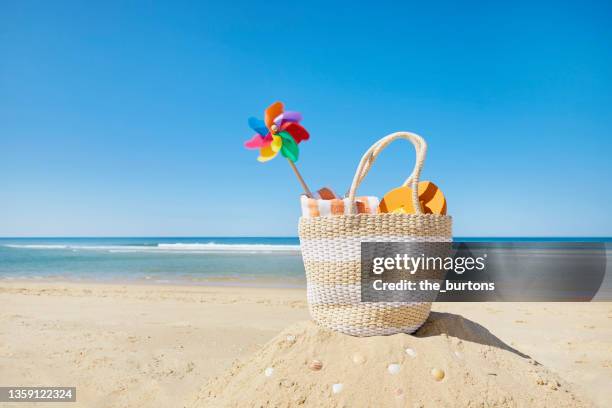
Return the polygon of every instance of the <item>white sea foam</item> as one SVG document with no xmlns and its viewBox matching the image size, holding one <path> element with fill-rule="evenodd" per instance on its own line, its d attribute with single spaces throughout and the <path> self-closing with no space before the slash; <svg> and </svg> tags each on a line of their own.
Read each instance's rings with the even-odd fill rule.
<svg viewBox="0 0 612 408">
<path fill-rule="evenodd" d="M 175 251 L 182 251 L 186 250 L 193 251 L 218 252 L 275 252 L 279 251 L 290 252 L 295 252 L 299 251 L 299 245 L 289 245 L 257 244 L 228 244 L 206 243 L 173 243 L 171 244 L 158 244 L 157 248 L 159 249 Z"/>
<path fill-rule="evenodd" d="M 1 246 L 12 248 L 34 249 L 67 249 L 70 247 L 67 245 L 54 245 L 32 244 L 24 245 L 14 244 L 5 244 Z"/>
<path fill-rule="evenodd" d="M 29 249 L 62 250 L 105 251 L 112 253 L 125 253 L 140 252 L 163 253 L 224 253 L 228 252 L 237 253 L 260 253 L 283 252 L 294 252 L 296 253 L 300 251 L 299 245 L 250 244 L 229 244 L 207 243 L 161 243 L 156 245 L 78 245 L 56 244 L 5 244 L 1 246 L 12 248 Z"/>
</svg>

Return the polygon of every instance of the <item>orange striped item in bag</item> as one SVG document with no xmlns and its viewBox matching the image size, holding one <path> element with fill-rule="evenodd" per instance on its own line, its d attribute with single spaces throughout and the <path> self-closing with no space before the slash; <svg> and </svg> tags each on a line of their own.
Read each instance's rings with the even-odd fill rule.
<svg viewBox="0 0 612 408">
<path fill-rule="evenodd" d="M 310 198 L 302 194 L 301 199 L 302 216 L 306 218 L 336 216 L 348 214 L 348 209 L 350 204 L 348 198 L 319 199 L 315 198 Z M 377 197 L 369 196 L 356 197 L 356 205 L 357 213 L 375 214 L 378 213 L 379 200 Z"/>
</svg>

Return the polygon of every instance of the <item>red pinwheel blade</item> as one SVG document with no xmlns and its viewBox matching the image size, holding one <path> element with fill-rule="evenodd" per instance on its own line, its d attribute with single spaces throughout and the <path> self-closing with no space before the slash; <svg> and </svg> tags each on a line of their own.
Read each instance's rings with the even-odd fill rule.
<svg viewBox="0 0 612 408">
<path fill-rule="evenodd" d="M 309 139 L 309 134 L 304 127 L 297 123 L 293 122 L 287 122 L 281 126 L 281 130 L 285 131 L 291 135 L 294 139 L 296 143 L 300 143 L 302 141 Z"/>
</svg>

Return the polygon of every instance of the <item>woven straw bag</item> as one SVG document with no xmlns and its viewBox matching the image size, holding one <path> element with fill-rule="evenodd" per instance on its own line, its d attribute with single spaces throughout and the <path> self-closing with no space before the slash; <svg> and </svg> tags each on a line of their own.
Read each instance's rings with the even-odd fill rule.
<svg viewBox="0 0 612 408">
<path fill-rule="evenodd" d="M 382 150 L 397 139 L 406 139 L 414 145 L 416 150 L 416 161 L 414 169 L 403 185 L 413 187 L 413 202 L 416 214 L 395 214 L 391 213 L 369 214 L 357 214 L 354 205 L 349 209 L 349 214 L 329 217 L 300 218 L 299 227 L 300 244 L 307 278 L 307 298 L 311 316 L 321 326 L 354 336 L 389 335 L 399 333 L 413 333 L 428 319 L 432 298 L 415 298 L 408 302 L 361 302 L 361 242 L 452 242 L 452 220 L 450 216 L 423 214 L 419 204 L 417 188 L 427 149 L 425 141 L 418 135 L 406 132 L 398 132 L 386 136 L 370 147 L 361 159 L 348 193 L 349 203 L 355 203 L 357 189 Z"/>
</svg>

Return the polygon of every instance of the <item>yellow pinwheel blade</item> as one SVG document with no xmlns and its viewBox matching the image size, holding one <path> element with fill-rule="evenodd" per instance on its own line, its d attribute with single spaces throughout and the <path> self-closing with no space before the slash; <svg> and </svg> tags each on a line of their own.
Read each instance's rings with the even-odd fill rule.
<svg viewBox="0 0 612 408">
<path fill-rule="evenodd" d="M 270 145 L 271 149 L 275 152 L 279 152 L 281 150 L 282 144 L 282 139 L 281 137 L 276 135 L 272 135 L 272 139 L 273 139 Z"/>
<path fill-rule="evenodd" d="M 261 162 L 266 162 L 274 158 L 278 153 L 278 151 L 274 151 L 272 147 L 272 143 L 270 145 L 262 147 L 260 150 L 260 156 L 256 159 Z"/>
</svg>

